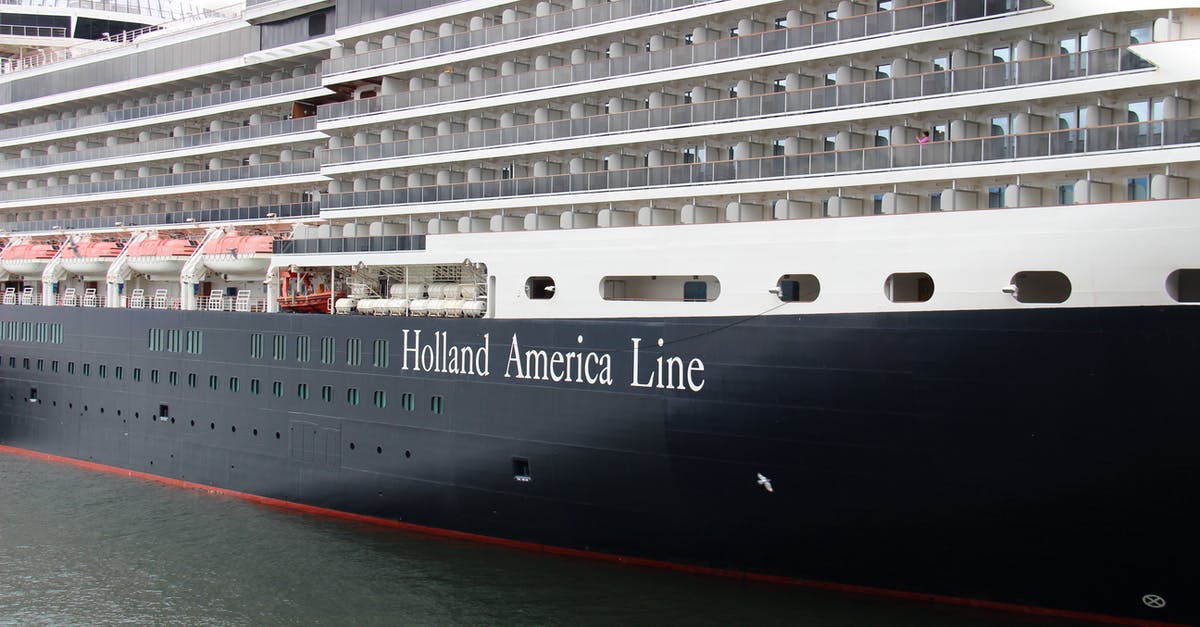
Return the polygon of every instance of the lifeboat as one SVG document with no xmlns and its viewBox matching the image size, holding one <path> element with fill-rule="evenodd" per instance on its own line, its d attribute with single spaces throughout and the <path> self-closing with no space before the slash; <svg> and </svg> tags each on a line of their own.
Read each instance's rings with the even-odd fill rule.
<svg viewBox="0 0 1200 627">
<path fill-rule="evenodd" d="M 83 276 L 104 276 L 111 265 L 121 251 L 120 245 L 116 242 L 96 241 L 83 241 L 73 244 L 65 244 L 60 256 L 61 267 L 68 272 Z"/>
<path fill-rule="evenodd" d="M 130 268 L 137 272 L 150 275 L 159 274 L 178 274 L 189 258 L 196 249 L 195 243 L 182 239 L 167 239 L 151 238 L 134 243 L 128 248 L 127 259 Z"/>
<path fill-rule="evenodd" d="M 280 309 L 297 313 L 330 313 L 330 303 L 331 299 L 339 301 L 344 300 L 345 293 L 340 291 L 333 294 L 327 290 L 310 294 L 284 297 L 278 298 Z"/>
<path fill-rule="evenodd" d="M 260 275 L 265 273 L 269 266 L 272 250 L 273 237 L 266 235 L 227 235 L 215 239 L 205 244 L 202 251 L 205 265 L 215 272 L 240 275 Z"/>
<path fill-rule="evenodd" d="M 23 276 L 40 276 L 46 265 L 56 254 L 55 248 L 49 244 L 24 243 L 7 246 L 0 254 L 0 267 L 12 274 Z"/>
</svg>

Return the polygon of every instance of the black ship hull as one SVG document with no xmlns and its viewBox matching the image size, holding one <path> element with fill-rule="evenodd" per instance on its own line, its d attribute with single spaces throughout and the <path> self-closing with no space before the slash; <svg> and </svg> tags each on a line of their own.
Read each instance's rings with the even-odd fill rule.
<svg viewBox="0 0 1200 627">
<path fill-rule="evenodd" d="M 323 508 L 508 540 L 795 579 L 815 580 L 1146 620 L 1200 623 L 1192 571 L 1200 556 L 1195 529 L 1200 507 L 1200 421 L 1194 421 L 1191 356 L 1200 344 L 1200 309 L 1159 307 L 781 316 L 723 319 L 521 321 L 2 307 L 0 311 L 0 444 Z"/>
</svg>

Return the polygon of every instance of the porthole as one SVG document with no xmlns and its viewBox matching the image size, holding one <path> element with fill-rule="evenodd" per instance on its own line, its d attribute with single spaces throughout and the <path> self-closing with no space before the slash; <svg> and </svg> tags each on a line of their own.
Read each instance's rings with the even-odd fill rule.
<svg viewBox="0 0 1200 627">
<path fill-rule="evenodd" d="M 257 428 L 253 428 L 255 429 L 252 429 L 252 435 L 254 436 L 258 436 L 259 433 Z"/>
<path fill-rule="evenodd" d="M 281 435 L 279 431 L 275 432 L 275 439 L 280 439 L 281 437 Z"/>
<path fill-rule="evenodd" d="M 930 300 L 934 292 L 934 282 L 928 274 L 921 272 L 915 273 L 898 273 L 890 275 L 885 282 L 884 288 L 886 297 L 892 302 L 899 303 L 925 302 Z"/>
<path fill-rule="evenodd" d="M 210 430 L 215 430 L 215 422 L 210 422 Z"/>
<path fill-rule="evenodd" d="M 1166 285 L 1167 292 L 1173 300 L 1183 303 L 1193 303 L 1200 302 L 1200 269 L 1178 269 L 1168 274 Z"/>
<path fill-rule="evenodd" d="M 1069 298 L 1072 288 L 1069 278 L 1063 273 L 1056 271 L 1025 271 L 1016 273 L 1012 278 L 1010 284 L 1012 295 L 1019 303 L 1063 303 Z"/>
<path fill-rule="evenodd" d="M 382 448 L 381 446 L 377 446 L 376 449 L 377 454 L 382 454 Z"/>
<path fill-rule="evenodd" d="M 411 454 L 411 450 L 407 450 L 407 448 L 404 452 L 405 459 L 406 458 L 411 458 L 412 452 Z"/>
<path fill-rule="evenodd" d="M 528 277 L 525 286 L 525 292 L 527 297 L 531 299 L 550 299 L 555 295 L 556 287 L 554 280 L 550 277 L 544 276 Z"/>
<path fill-rule="evenodd" d="M 820 294 L 820 282 L 813 274 L 785 274 L 777 281 L 777 295 L 782 302 L 814 302 Z"/>
<path fill-rule="evenodd" d="M 231 432 L 236 433 L 236 427 L 237 426 L 233 425 L 231 427 Z"/>
<path fill-rule="evenodd" d="M 195 426 L 195 421 L 194 419 L 189 421 L 190 422 L 190 426 L 193 427 Z"/>
<path fill-rule="evenodd" d="M 354 450 L 356 449 L 356 445 L 354 442 L 350 442 L 349 444 L 349 448 L 350 450 Z"/>
</svg>

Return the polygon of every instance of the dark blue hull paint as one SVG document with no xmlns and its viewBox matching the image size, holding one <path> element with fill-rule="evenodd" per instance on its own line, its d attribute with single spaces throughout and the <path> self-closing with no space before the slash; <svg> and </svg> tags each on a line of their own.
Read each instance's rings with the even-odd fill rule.
<svg viewBox="0 0 1200 627">
<path fill-rule="evenodd" d="M 1200 308 L 1170 307 L 783 316 L 742 319 L 523 321 L 386 318 L 0 307 L 0 320 L 62 323 L 63 344 L 0 340 L 0 443 L 286 500 L 449 529 L 553 545 L 763 573 L 1176 622 L 1200 623 L 1200 604 L 1195 595 L 1200 499 L 1200 435 L 1192 361 L 1200 344 Z M 513 334 L 525 350 L 593 351 L 612 355 L 612 386 L 504 378 Z M 478 344 L 483 333 L 490 336 L 490 376 L 403 372 L 403 330 L 446 331 L 452 344 Z M 632 338 L 641 338 L 642 366 L 662 352 L 704 360 L 701 391 L 632 388 Z M 149 328 L 204 331 L 203 354 L 147 350 Z M 347 365 L 346 337 L 362 338 L 362 366 Z M 373 366 L 375 339 L 390 341 L 390 366 Z M 311 361 L 296 361 L 295 336 L 311 337 Z M 335 364 L 320 363 L 323 337 L 335 338 Z M 515 481 L 513 457 L 528 460 L 531 481 Z M 250 358 L 251 334 L 263 333 L 263 357 Z M 1152 610 L 1141 602 L 1144 594 L 1162 595 L 1167 607 Z M 273 359 L 274 335 L 286 335 L 284 359 Z M 374 391 L 387 391 L 387 408 L 374 407 Z M 433 395 L 444 397 L 444 413 L 432 412 Z M 774 493 L 757 484 L 757 473 L 770 477 Z M 359 404 L 347 404 L 348 387 L 359 389 Z M 402 406 L 402 394 L 414 395 L 412 412 Z M 332 386 L 332 403 L 322 399 L 322 385 Z M 308 384 L 309 399 L 297 397 L 300 383 Z M 170 419 L 155 419 L 164 404 Z"/>
</svg>

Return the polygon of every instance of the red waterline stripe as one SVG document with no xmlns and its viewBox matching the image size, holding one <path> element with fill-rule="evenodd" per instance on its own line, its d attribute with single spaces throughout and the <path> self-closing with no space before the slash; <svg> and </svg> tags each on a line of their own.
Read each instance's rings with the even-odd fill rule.
<svg viewBox="0 0 1200 627">
<path fill-rule="evenodd" d="M 237 498 L 269 506 L 308 514 L 412 531 L 426 534 L 510 547 L 524 550 L 721 577 L 859 594 L 969 607 L 1100 623 L 1141 627 L 1186 627 L 1181 624 L 968 598 L 780 576 L 668 562 L 657 560 L 560 547 L 432 527 L 371 516 L 346 512 L 200 484 L 36 451 L 0 445 L 0 452 L 106 473 L 131 477 L 170 486 Z"/>
</svg>

